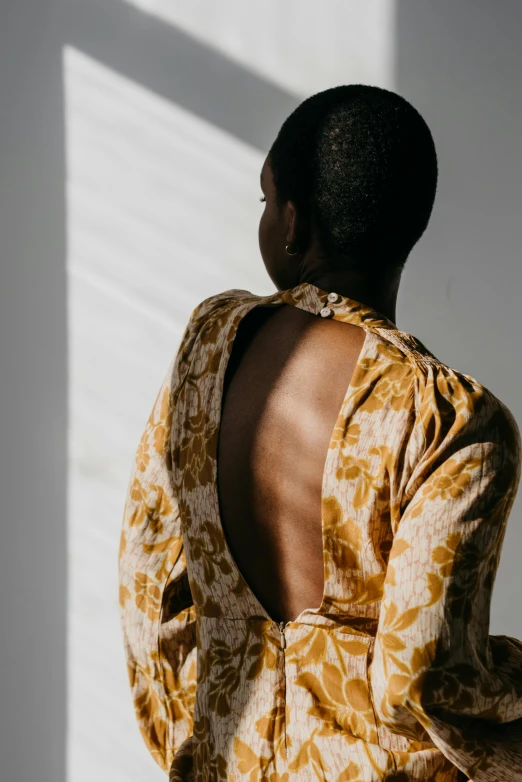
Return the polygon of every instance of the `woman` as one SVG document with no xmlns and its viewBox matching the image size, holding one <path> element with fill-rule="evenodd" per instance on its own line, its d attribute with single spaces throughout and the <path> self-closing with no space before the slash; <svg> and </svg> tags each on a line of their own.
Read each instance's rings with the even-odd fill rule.
<svg viewBox="0 0 522 782">
<path fill-rule="evenodd" d="M 134 462 L 124 514 L 119 563 L 121 609 L 130 684 L 139 725 L 151 754 L 172 780 L 296 780 L 481 782 L 522 779 L 522 644 L 513 638 L 489 635 L 490 600 L 506 524 L 520 481 L 521 445 L 519 428 L 508 408 L 478 381 L 442 363 L 416 338 L 395 326 L 395 305 L 403 264 L 428 224 L 436 191 L 437 161 L 431 133 L 419 113 L 398 94 L 372 86 L 349 85 L 326 90 L 305 100 L 285 121 L 262 167 L 261 183 L 265 205 L 259 228 L 260 253 L 277 292 L 263 297 L 235 288 L 205 299 L 193 311 L 148 420 Z"/>
</svg>

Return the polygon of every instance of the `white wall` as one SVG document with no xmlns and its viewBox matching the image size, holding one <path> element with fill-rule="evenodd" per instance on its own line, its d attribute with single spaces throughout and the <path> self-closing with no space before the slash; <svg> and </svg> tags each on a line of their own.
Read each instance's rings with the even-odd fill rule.
<svg viewBox="0 0 522 782">
<path fill-rule="evenodd" d="M 416 334 L 442 360 L 479 380 L 509 406 L 522 430 L 522 377 L 520 312 L 522 284 L 522 188 L 522 157 L 520 147 L 522 135 L 522 109 L 520 97 L 522 6 L 517 0 L 504 0 L 499 5 L 483 0 L 454 3 L 449 0 L 399 0 L 395 24 L 395 88 L 417 107 L 431 127 L 438 151 L 440 170 L 439 188 L 431 223 L 407 264 L 397 304 L 401 327 Z M 519 564 L 522 547 L 522 486 L 509 519 L 493 597 L 490 632 L 522 638 L 522 569 Z"/>
<path fill-rule="evenodd" d="M 210 3 L 206 0 L 192 0 L 188 2 L 174 2 L 170 0 L 124 0 L 134 6 L 172 25 L 222 53 L 233 61 L 289 91 L 304 97 L 337 84 L 355 82 L 368 83 L 391 88 L 394 74 L 394 31 L 395 3 L 388 0 L 375 0 L 364 4 L 351 0 L 331 0 L 318 14 L 318 5 L 312 0 L 249 0 L 228 0 L 218 3 Z"/>
<path fill-rule="evenodd" d="M 63 95 L 60 39 L 50 5 L 36 1 L 3 4 L 0 28 L 0 395 L 0 519 L 2 538 L 0 549 L 0 777 L 7 782 L 26 782 L 37 779 L 60 782 L 65 779 L 66 706 L 66 596 L 67 530 L 66 515 L 67 473 L 67 330 L 66 311 Z"/>
<path fill-rule="evenodd" d="M 69 660 L 68 781 L 87 782 L 110 773 L 111 782 L 163 778 L 140 737 L 130 699 L 119 624 L 116 564 L 123 502 L 134 452 L 160 383 L 191 310 L 205 295 L 234 286 L 268 293 L 273 289 L 259 256 L 257 232 L 261 213 L 259 175 L 266 152 L 284 118 L 307 92 L 306 83 L 315 85 L 307 94 L 347 79 L 384 82 L 389 74 L 389 13 L 382 2 L 380 15 L 337 4 L 337 12 L 317 30 L 311 25 L 310 3 L 302 5 L 297 24 L 282 20 L 293 32 L 271 43 L 276 4 L 244 6 L 236 2 L 221 3 L 219 8 L 183 3 L 164 3 L 146 13 L 119 1 L 102 7 L 91 2 L 67 22 L 72 34 L 63 54 L 67 187 L 69 373 L 69 597 L 68 618 Z M 330 46 L 341 26 L 351 29 L 342 56 L 332 57 Z M 259 36 L 268 45 L 255 48 Z"/>
</svg>

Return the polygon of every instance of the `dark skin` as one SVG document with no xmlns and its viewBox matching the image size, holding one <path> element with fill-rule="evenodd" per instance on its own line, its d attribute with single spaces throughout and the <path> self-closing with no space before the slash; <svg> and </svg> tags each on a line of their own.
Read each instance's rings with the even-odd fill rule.
<svg viewBox="0 0 522 782">
<path fill-rule="evenodd" d="M 253 309 L 240 324 L 226 373 L 218 448 L 218 489 L 221 519 L 229 548 L 245 580 L 273 620 L 289 622 L 307 608 L 319 608 L 323 596 L 324 576 L 321 504 L 323 474 L 331 436 L 364 340 L 365 330 L 352 324 L 323 318 L 290 305 Z M 266 204 L 259 226 L 259 246 L 268 273 L 278 290 L 285 290 L 306 281 L 324 290 L 337 292 L 373 307 L 395 322 L 395 305 L 400 278 L 367 280 L 353 273 L 330 271 L 313 226 L 305 220 L 292 200 L 278 207 L 268 157 L 260 175 Z M 299 247 L 297 255 L 288 255 L 284 246 Z"/>
<path fill-rule="evenodd" d="M 314 226 L 301 215 L 294 201 L 289 200 L 279 209 L 276 200 L 276 192 L 268 156 L 261 170 L 260 183 L 266 202 L 259 226 L 259 245 L 264 264 L 271 279 L 279 291 L 291 288 L 304 281 L 309 282 L 324 290 L 336 292 L 354 299 L 370 306 L 395 322 L 396 301 L 400 282 L 400 274 L 392 273 L 386 278 L 376 278 L 373 274 L 365 275 L 349 271 L 329 271 L 329 263 L 319 243 Z M 284 248 L 289 244 L 292 251 L 298 245 L 299 251 L 296 256 L 289 256 Z"/>
</svg>

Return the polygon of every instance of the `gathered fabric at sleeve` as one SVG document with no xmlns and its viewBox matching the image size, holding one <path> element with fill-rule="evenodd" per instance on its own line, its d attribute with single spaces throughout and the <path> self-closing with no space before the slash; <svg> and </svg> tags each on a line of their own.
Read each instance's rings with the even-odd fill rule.
<svg viewBox="0 0 522 782">
<path fill-rule="evenodd" d="M 190 353 L 190 344 L 195 336 L 195 316 L 201 310 L 199 304 L 192 314 L 177 352 L 169 365 L 147 421 L 134 457 L 124 507 L 118 563 L 120 612 L 126 662 L 132 699 L 139 728 L 148 750 L 161 768 L 169 774 L 175 755 L 183 744 L 184 755 L 192 735 L 196 684 L 196 633 L 194 608 L 188 580 L 181 530 L 180 510 L 172 480 L 170 438 L 176 388 L 183 376 Z"/>
<path fill-rule="evenodd" d="M 471 378 L 446 367 L 431 368 L 421 389 L 415 436 L 423 451 L 409 478 L 409 495 L 396 530 L 389 557 L 371 671 L 372 690 L 377 716 L 390 731 L 421 741 L 431 741 L 474 782 L 508 782 L 522 779 L 522 642 L 506 635 L 489 635 L 491 598 L 507 522 L 521 478 L 521 442 L 519 428 L 509 409 L 489 391 Z"/>
<path fill-rule="evenodd" d="M 173 782 L 189 778 L 192 754 L 192 738 L 197 678 L 197 654 L 196 615 L 188 577 L 182 534 L 183 507 L 178 499 L 172 468 L 172 427 L 181 392 L 197 350 L 198 342 L 221 305 L 248 292 L 231 289 L 204 299 L 192 311 L 178 346 L 164 376 L 134 456 L 124 506 L 118 560 L 120 612 L 126 662 L 132 699 L 140 732 L 151 755 Z"/>
</svg>

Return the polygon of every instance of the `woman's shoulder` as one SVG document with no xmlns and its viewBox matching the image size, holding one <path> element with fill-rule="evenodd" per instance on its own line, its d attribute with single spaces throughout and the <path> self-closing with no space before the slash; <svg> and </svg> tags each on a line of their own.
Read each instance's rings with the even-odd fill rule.
<svg viewBox="0 0 522 782">
<path fill-rule="evenodd" d="M 173 388 L 178 387 L 183 381 L 197 355 L 202 362 L 207 361 L 208 355 L 218 341 L 220 332 L 229 320 L 246 304 L 254 299 L 259 300 L 263 299 L 247 290 L 234 288 L 213 294 L 200 301 L 192 310 L 186 324 L 174 358 L 172 381 Z"/>
<path fill-rule="evenodd" d="M 436 355 L 415 335 L 398 329 L 388 330 L 378 329 L 386 340 L 393 343 L 402 352 L 404 360 L 412 368 L 419 394 L 419 402 L 432 396 L 442 404 L 448 403 L 468 408 L 470 412 L 484 406 L 498 411 L 508 416 L 514 417 L 506 404 L 487 386 L 475 377 L 449 365 Z"/>
<path fill-rule="evenodd" d="M 200 321 L 214 312 L 224 307 L 229 307 L 232 305 L 241 305 L 254 300 L 260 300 L 264 298 L 244 289 L 239 289 L 233 288 L 211 295 L 200 302 L 194 309 L 191 314 L 189 321 Z"/>
<path fill-rule="evenodd" d="M 380 392 L 381 398 L 385 388 L 395 384 L 397 397 L 408 414 L 400 434 L 400 450 L 403 468 L 401 475 L 405 487 L 402 499 L 405 504 L 414 496 L 428 477 L 440 469 L 441 482 L 457 480 L 457 487 L 468 478 L 466 470 L 473 459 L 483 460 L 489 454 L 490 465 L 494 462 L 502 476 L 501 485 L 517 486 L 522 472 L 522 443 L 519 425 L 509 407 L 487 386 L 475 377 L 444 362 L 414 336 L 397 330 L 379 330 L 379 340 L 386 341 L 387 347 L 377 344 L 378 358 L 377 365 L 384 364 L 384 369 L 377 369 L 389 379 Z"/>
<path fill-rule="evenodd" d="M 389 341 L 394 341 L 408 363 L 411 370 L 417 435 L 425 454 L 431 453 L 436 459 L 473 443 L 496 442 L 508 452 L 515 463 L 521 459 L 522 445 L 520 429 L 512 410 L 493 390 L 475 377 L 449 365 L 438 357 L 420 340 L 411 334 L 397 330 L 386 334 Z"/>
</svg>

